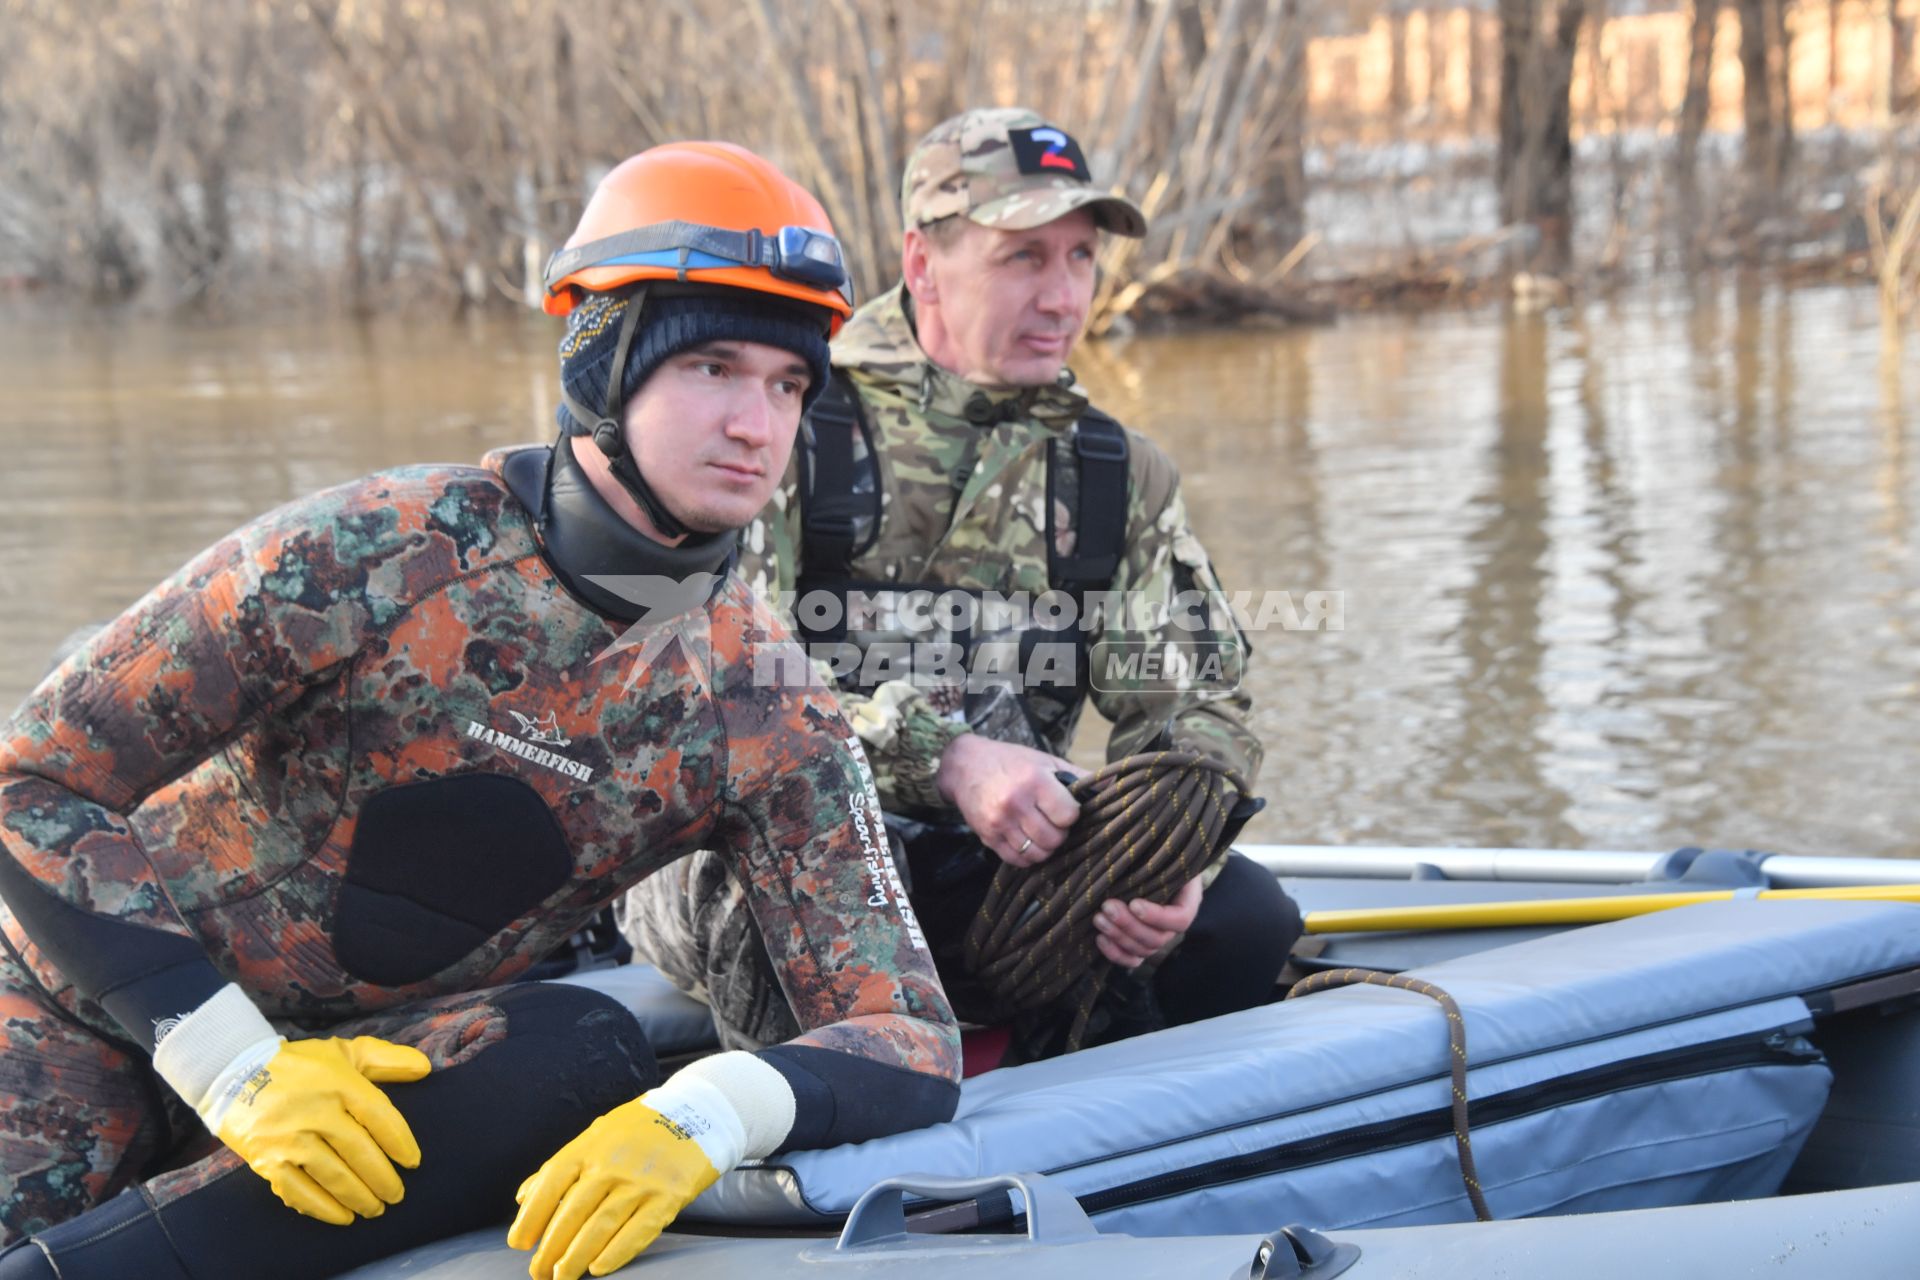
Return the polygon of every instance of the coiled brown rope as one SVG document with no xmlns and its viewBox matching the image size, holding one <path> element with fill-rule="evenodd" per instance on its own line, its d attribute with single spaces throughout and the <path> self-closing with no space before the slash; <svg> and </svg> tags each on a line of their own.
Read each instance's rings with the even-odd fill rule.
<svg viewBox="0 0 1920 1280">
<path fill-rule="evenodd" d="M 1347 985 L 1363 984 L 1384 986 L 1423 995 L 1438 1002 L 1447 1018 L 1450 1050 L 1451 1117 L 1462 1179 L 1471 1205 L 1479 1222 L 1494 1219 L 1481 1191 L 1471 1147 L 1466 1086 L 1467 1058 L 1465 1021 L 1457 1004 L 1447 992 L 1432 984 L 1400 974 L 1364 969 L 1348 968 L 1317 973 L 1292 986 L 1286 998 L 1290 999 Z"/>
<path fill-rule="evenodd" d="M 1082 809 L 1064 844 L 1046 861 L 1030 868 L 1001 865 L 965 940 L 966 969 L 987 993 L 991 1020 L 1004 1021 L 1070 997 L 1074 1016 L 1065 1045 L 1068 1051 L 1081 1047 L 1092 1012 L 1112 967 L 1097 951 L 1094 917 L 1107 899 L 1169 901 L 1214 859 L 1230 816 L 1247 791 L 1240 774 L 1195 751 L 1163 751 L 1127 757 L 1075 781 L 1069 789 Z"/>
</svg>

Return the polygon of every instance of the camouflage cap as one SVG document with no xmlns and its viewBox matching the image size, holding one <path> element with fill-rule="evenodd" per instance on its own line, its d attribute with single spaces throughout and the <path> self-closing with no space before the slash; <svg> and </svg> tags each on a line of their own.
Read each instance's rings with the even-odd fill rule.
<svg viewBox="0 0 1920 1280">
<path fill-rule="evenodd" d="M 938 125 L 922 139 L 908 159 L 901 189 L 904 223 L 909 229 L 959 214 L 985 226 L 1020 231 L 1044 225 L 1077 208 L 1089 208 L 1100 228 L 1136 239 L 1146 234 L 1146 217 L 1130 199 L 1095 186 L 1076 140 L 1032 111 L 1019 108 L 984 108 L 965 112 Z"/>
</svg>

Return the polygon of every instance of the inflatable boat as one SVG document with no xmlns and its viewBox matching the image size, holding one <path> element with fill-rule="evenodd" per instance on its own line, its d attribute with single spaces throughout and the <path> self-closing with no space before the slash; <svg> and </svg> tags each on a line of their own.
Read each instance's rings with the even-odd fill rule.
<svg viewBox="0 0 1920 1280">
<path fill-rule="evenodd" d="M 1920 1274 L 1920 905 L 1898 901 L 1759 898 L 1767 888 L 1920 883 L 1920 863 L 1689 850 L 1665 854 L 1251 847 L 1243 850 L 1270 867 L 1307 912 L 1717 891 L 1719 900 L 1594 924 L 1331 932 L 1299 963 L 1345 983 L 1240 1013 L 967 1079 L 953 1122 L 854 1146 L 789 1154 L 733 1171 L 687 1209 L 673 1231 L 619 1274 L 660 1277 L 798 1273 L 884 1277 L 1376 1277 L 1909 1276 Z M 684 1060 L 714 1045 L 705 1010 L 641 967 L 574 975 L 634 1008 L 664 1060 Z M 357 1279 L 523 1277 L 528 1256 L 505 1248 L 503 1227 L 440 1242 L 352 1273 Z"/>
</svg>

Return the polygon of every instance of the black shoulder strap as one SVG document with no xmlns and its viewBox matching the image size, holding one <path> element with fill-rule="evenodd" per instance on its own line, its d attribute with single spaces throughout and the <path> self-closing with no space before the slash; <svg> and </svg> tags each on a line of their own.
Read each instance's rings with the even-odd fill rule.
<svg viewBox="0 0 1920 1280">
<path fill-rule="evenodd" d="M 836 371 L 808 414 L 809 438 L 802 438 L 800 488 L 802 543 L 800 561 L 809 575 L 850 575 L 858 531 L 856 518 L 868 504 L 878 509 L 879 493 L 868 496 L 855 494 L 855 435 L 866 431 L 857 395 L 842 374 Z"/>
<path fill-rule="evenodd" d="M 1052 471 L 1049 467 L 1047 525 L 1051 583 L 1055 588 L 1078 593 L 1109 588 L 1125 550 L 1129 484 L 1129 451 L 1125 429 L 1115 420 L 1091 406 L 1082 413 L 1072 441 L 1078 472 L 1075 550 L 1069 555 L 1056 554 Z"/>
</svg>

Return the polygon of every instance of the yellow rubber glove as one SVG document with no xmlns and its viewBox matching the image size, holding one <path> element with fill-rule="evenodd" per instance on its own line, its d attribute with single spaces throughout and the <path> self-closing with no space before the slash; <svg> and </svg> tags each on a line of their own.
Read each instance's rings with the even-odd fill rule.
<svg viewBox="0 0 1920 1280">
<path fill-rule="evenodd" d="M 598 1277 L 618 1269 L 652 1243 L 685 1206 L 718 1179 L 719 1171 L 698 1139 L 709 1127 L 701 1115 L 675 1107 L 673 1120 L 648 1105 L 652 1091 L 601 1116 L 522 1184 L 515 1197 L 520 1207 L 506 1239 L 516 1249 L 538 1248 L 528 1268 L 533 1280 L 576 1280 L 586 1272 Z"/>
<path fill-rule="evenodd" d="M 227 1090 L 213 1131 L 271 1185 L 280 1200 L 302 1214 L 336 1225 L 349 1225 L 356 1214 L 371 1219 L 401 1200 L 405 1191 L 393 1163 L 414 1169 L 422 1156 L 403 1115 L 375 1084 L 418 1081 L 431 1071 L 431 1061 L 415 1048 L 365 1036 L 348 1041 L 336 1038 L 289 1041 Z"/>
</svg>

